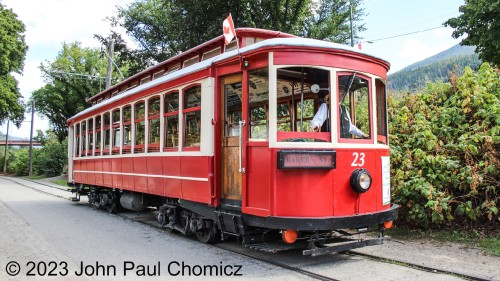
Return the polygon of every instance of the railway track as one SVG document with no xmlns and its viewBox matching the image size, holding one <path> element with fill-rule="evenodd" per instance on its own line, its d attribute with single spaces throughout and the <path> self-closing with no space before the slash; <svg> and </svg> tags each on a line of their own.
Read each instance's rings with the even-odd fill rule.
<svg viewBox="0 0 500 281">
<path fill-rule="evenodd" d="M 316 280 L 323 280 L 328 281 L 341 280 L 329 276 L 306 269 L 299 264 L 295 264 L 286 260 L 282 261 L 276 258 L 276 254 L 264 254 L 260 252 L 243 247 L 235 242 L 224 242 L 213 245 L 215 247 L 263 262 L 289 270 Z M 483 281 L 492 280 L 486 278 L 469 274 L 454 271 L 435 268 L 407 262 L 353 251 L 347 251 L 339 254 L 348 257 L 358 257 L 371 260 L 376 262 L 398 266 L 402 266 L 416 270 L 438 274 L 443 274 L 467 280 Z M 164 230 L 157 222 L 153 210 L 138 213 L 129 211 L 116 214 L 119 217 L 144 224 L 151 227 Z M 47 189 L 42 190 L 24 183 L 20 181 L 11 179 L 5 177 L 3 178 L 26 187 L 57 197 L 62 196 L 52 193 Z M 53 186 L 28 179 L 22 179 L 41 185 L 54 188 Z M 194 237 L 187 237 L 199 243 Z M 307 261 L 311 257 L 301 257 Z M 187 236 L 180 235 L 182 238 Z M 87 204 L 83 202 L 79 204 Z"/>
</svg>

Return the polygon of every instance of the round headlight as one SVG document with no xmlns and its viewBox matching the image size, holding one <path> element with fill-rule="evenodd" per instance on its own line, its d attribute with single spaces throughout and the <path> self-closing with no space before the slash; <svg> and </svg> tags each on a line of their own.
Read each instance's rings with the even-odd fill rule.
<svg viewBox="0 0 500 281">
<path fill-rule="evenodd" d="M 369 190 L 370 186 L 371 188 L 372 179 L 369 173 L 366 169 L 357 169 L 352 172 L 350 179 L 350 183 L 351 187 L 354 191 L 359 193 L 363 193 Z"/>
</svg>

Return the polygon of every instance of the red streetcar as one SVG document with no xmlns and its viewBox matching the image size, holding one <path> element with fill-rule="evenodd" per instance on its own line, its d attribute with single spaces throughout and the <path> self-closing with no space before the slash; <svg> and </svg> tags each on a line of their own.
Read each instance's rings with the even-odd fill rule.
<svg viewBox="0 0 500 281">
<path fill-rule="evenodd" d="M 239 50 L 235 40 L 226 46 L 221 36 L 147 69 L 90 98 L 92 106 L 69 119 L 69 182 L 75 186 L 78 195 L 88 195 L 90 204 L 115 212 L 119 206 L 136 211 L 156 206 L 160 224 L 186 234 L 195 234 L 199 240 L 206 243 L 236 237 L 246 246 L 272 252 L 297 246 L 304 247 L 304 255 L 316 255 L 383 243 L 383 231 L 396 219 L 398 206 L 390 203 L 390 174 L 386 96 L 386 79 L 390 63 L 344 45 L 298 37 L 280 32 L 249 28 L 236 29 Z M 356 234 L 369 231 L 379 231 L 379 238 L 360 239 Z"/>
</svg>

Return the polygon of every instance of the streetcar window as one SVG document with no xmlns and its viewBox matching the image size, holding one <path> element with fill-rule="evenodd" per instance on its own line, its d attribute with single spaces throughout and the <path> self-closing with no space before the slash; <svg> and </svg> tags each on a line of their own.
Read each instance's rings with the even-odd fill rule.
<svg viewBox="0 0 500 281">
<path fill-rule="evenodd" d="M 74 150 L 74 156 L 77 157 L 79 156 L 80 146 L 80 124 L 78 123 L 74 125 L 75 136 L 76 138 Z"/>
<path fill-rule="evenodd" d="M 101 153 L 101 129 L 102 119 L 101 115 L 99 115 L 95 117 L 95 131 L 96 129 L 95 138 L 95 155 L 100 155 Z"/>
<path fill-rule="evenodd" d="M 224 91 L 225 114 L 224 121 L 225 119 L 224 128 L 224 136 L 229 137 L 240 136 L 240 127 L 239 123 L 242 119 L 242 84 L 240 76 L 236 76 L 231 78 L 232 77 L 225 78 L 223 83 Z"/>
<path fill-rule="evenodd" d="M 183 101 L 184 107 L 183 111 L 184 115 L 184 147 L 196 147 L 200 146 L 201 120 L 201 86 L 195 86 L 184 90 L 184 97 Z"/>
<path fill-rule="evenodd" d="M 320 131 L 323 133 L 311 134 L 305 134 L 313 131 L 312 124 L 313 119 L 322 101 L 330 92 L 330 83 L 329 78 L 330 72 L 324 69 L 308 67 L 286 67 L 277 70 L 277 80 L 276 89 L 277 99 L 276 104 L 277 114 L 276 118 L 277 122 L 276 126 L 278 135 L 278 141 L 298 141 L 302 142 L 307 141 L 325 141 L 330 139 L 329 118 L 329 114 L 325 115 L 324 121 L 325 127 Z"/>
<path fill-rule="evenodd" d="M 103 119 L 104 139 L 103 147 L 104 147 L 103 153 L 104 155 L 108 155 L 109 154 L 110 136 L 110 114 L 109 112 L 105 112 L 103 115 Z"/>
<path fill-rule="evenodd" d="M 167 93 L 164 97 L 164 124 L 165 140 L 164 144 L 165 148 L 173 148 L 178 147 L 179 115 L 179 92 L 173 92 L 171 93 Z"/>
<path fill-rule="evenodd" d="M 249 72 L 249 85 L 248 89 L 249 95 L 249 112 L 250 116 L 249 129 L 250 139 L 268 139 L 268 113 L 269 89 L 268 68 L 265 69 L 253 70 Z"/>
<path fill-rule="evenodd" d="M 160 96 L 151 98 L 148 102 L 148 113 L 149 131 L 148 152 L 155 152 L 159 151 L 160 137 Z"/>
<path fill-rule="evenodd" d="M 84 122 L 81 122 L 82 134 L 82 141 L 81 152 L 81 156 L 86 156 L 86 145 L 87 147 L 86 138 L 86 121 L 82 121 Z"/>
<path fill-rule="evenodd" d="M 144 101 L 139 101 L 134 105 L 134 109 L 135 137 L 135 143 L 134 152 L 137 153 L 144 152 L 145 136 L 145 105 Z"/>
<path fill-rule="evenodd" d="M 123 139 L 122 154 L 127 154 L 131 153 L 131 122 L 132 118 L 131 113 L 132 113 L 131 109 L 131 105 L 128 105 L 122 108 L 123 135 Z"/>
<path fill-rule="evenodd" d="M 113 143 L 113 154 L 119 154 L 119 148 L 121 140 L 121 133 L 120 126 L 121 128 L 120 119 L 120 109 L 119 109 L 112 111 L 112 123 Z"/>
<path fill-rule="evenodd" d="M 388 132 L 387 128 L 388 124 L 387 120 L 386 88 L 385 83 L 380 79 L 376 79 L 376 100 L 377 122 L 377 143 L 388 144 Z"/>
<path fill-rule="evenodd" d="M 338 76 L 339 117 L 338 125 L 340 129 L 340 138 L 347 139 L 355 139 L 370 138 L 371 134 L 370 119 L 370 85 L 369 80 L 355 73 L 350 73 L 348 74 L 342 74 Z"/>
<path fill-rule="evenodd" d="M 93 118 L 89 118 L 91 119 L 88 119 L 88 146 L 87 155 L 91 156 L 93 153 L 94 139 L 93 122 L 94 124 Z"/>
</svg>

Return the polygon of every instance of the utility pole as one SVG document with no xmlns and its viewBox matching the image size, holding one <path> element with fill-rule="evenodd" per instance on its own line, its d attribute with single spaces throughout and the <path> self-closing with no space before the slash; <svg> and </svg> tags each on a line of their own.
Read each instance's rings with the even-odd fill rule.
<svg viewBox="0 0 500 281">
<path fill-rule="evenodd" d="M 353 21 L 352 8 L 352 4 L 350 0 L 349 0 L 350 14 L 350 31 L 351 47 L 354 47 L 354 42 L 353 25 Z"/>
<path fill-rule="evenodd" d="M 29 176 L 32 176 L 32 158 L 33 140 L 34 120 L 34 116 L 35 108 L 34 109 L 35 103 L 33 99 L 32 103 L 32 107 L 31 122 L 30 142 L 29 153 Z"/>
<path fill-rule="evenodd" d="M 8 139 L 9 129 L 10 118 L 8 118 L 7 123 L 7 129 L 5 143 L 4 163 L 3 169 L 3 173 L 4 175 L 6 174 L 7 162 L 8 143 Z"/>
<path fill-rule="evenodd" d="M 111 87 L 111 83 L 113 64 L 113 60 L 112 60 L 114 49 L 114 40 L 112 34 L 109 39 L 108 58 L 107 72 L 106 79 L 106 89 L 110 88 Z"/>
</svg>

